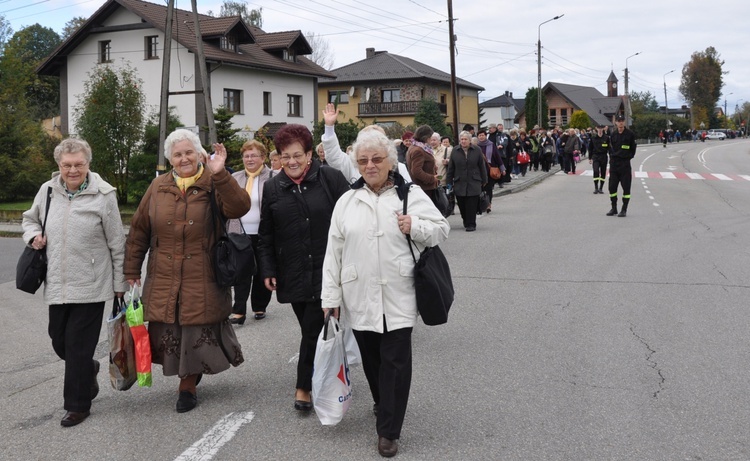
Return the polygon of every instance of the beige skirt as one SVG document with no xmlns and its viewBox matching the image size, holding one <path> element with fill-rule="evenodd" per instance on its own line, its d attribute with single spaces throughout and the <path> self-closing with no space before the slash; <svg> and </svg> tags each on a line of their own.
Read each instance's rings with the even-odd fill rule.
<svg viewBox="0 0 750 461">
<path fill-rule="evenodd" d="M 240 346 L 232 326 L 227 319 L 219 323 L 208 325 L 182 326 L 176 323 L 169 324 L 157 322 L 149 322 L 148 326 L 152 355 L 152 362 L 162 365 L 164 376 L 172 376 L 176 375 L 181 378 L 197 374 L 216 374 L 228 369 L 230 365 L 238 367 L 244 360 Z"/>
</svg>

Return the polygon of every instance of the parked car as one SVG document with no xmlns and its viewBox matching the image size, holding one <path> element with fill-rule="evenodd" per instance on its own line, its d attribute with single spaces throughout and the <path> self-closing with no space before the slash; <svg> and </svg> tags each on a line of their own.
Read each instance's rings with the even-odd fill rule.
<svg viewBox="0 0 750 461">
<path fill-rule="evenodd" d="M 720 131 L 717 131 L 709 130 L 706 136 L 706 139 L 714 139 L 725 140 L 727 136 L 726 135 L 726 134 Z"/>
</svg>

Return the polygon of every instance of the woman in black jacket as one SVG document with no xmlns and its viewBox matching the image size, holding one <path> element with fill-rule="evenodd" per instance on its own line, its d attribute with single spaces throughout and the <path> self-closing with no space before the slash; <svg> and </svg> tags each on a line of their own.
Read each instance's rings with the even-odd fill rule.
<svg viewBox="0 0 750 461">
<path fill-rule="evenodd" d="M 282 171 L 264 184 L 259 231 L 260 242 L 259 246 L 260 274 L 269 290 L 277 291 L 277 300 L 281 303 L 291 303 L 301 329 L 302 338 L 300 343 L 294 408 L 308 413 L 312 408 L 311 395 L 311 385 L 316 342 L 324 322 L 321 305 L 322 266 L 326 250 L 330 221 L 334 206 L 339 197 L 349 190 L 349 183 L 340 171 L 324 166 L 312 157 L 313 143 L 310 131 L 302 125 L 290 124 L 280 129 L 274 137 L 274 143 L 281 156 Z"/>
<path fill-rule="evenodd" d="M 455 147 L 451 153 L 446 176 L 447 184 L 452 184 L 466 232 L 476 231 L 476 216 L 479 205 L 479 197 L 488 180 L 486 162 L 480 148 L 471 144 L 471 134 L 467 131 L 462 131 L 459 136 L 460 145 Z"/>
</svg>

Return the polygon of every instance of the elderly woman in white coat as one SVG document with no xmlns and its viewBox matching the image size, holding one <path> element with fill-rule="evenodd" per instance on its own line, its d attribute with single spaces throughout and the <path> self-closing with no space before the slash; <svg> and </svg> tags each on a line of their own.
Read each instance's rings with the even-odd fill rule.
<svg viewBox="0 0 750 461">
<path fill-rule="evenodd" d="M 104 305 L 116 296 L 121 297 L 128 287 L 123 274 L 124 247 L 125 237 L 118 207 L 116 189 L 88 168 L 92 159 L 91 149 L 86 141 L 71 138 L 62 141 L 54 150 L 54 158 L 60 169 L 39 190 L 30 209 L 23 214 L 24 241 L 36 249 L 46 248 L 48 264 L 44 290 L 44 302 L 49 305 L 49 333 L 55 353 L 65 361 L 64 386 L 63 394 L 66 413 L 60 424 L 65 427 L 76 426 L 89 416 L 92 402 L 99 390 L 97 379 L 100 363 L 93 358 L 97 345 L 102 324 Z M 47 194 L 51 186 L 51 198 L 44 236 L 42 232 Z"/>
<path fill-rule="evenodd" d="M 408 400 L 412 373 L 411 334 L 418 317 L 413 275 L 414 263 L 406 238 L 408 233 L 421 251 L 425 246 L 435 246 L 447 238 L 450 226 L 427 195 L 417 186 L 408 187 L 397 169 L 397 154 L 394 146 L 385 135 L 375 130 L 360 131 L 350 157 L 353 164 L 357 165 L 361 176 L 338 201 L 333 212 L 323 269 L 322 306 L 325 313 L 331 308 L 337 316 L 340 309 L 347 326 L 352 328 L 362 355 L 363 366 L 375 403 L 373 410 L 377 416 L 378 450 L 383 457 L 396 455 Z M 409 193 L 407 214 L 403 214 L 403 197 Z"/>
</svg>

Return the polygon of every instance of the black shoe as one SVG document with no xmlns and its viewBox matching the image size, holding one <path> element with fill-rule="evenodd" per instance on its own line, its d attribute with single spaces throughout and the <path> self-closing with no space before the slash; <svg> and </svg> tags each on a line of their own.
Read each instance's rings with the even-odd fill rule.
<svg viewBox="0 0 750 461">
<path fill-rule="evenodd" d="M 91 400 L 95 399 L 98 394 L 100 389 L 98 383 L 97 376 L 100 370 L 100 362 L 96 360 L 93 361 L 94 365 L 93 380 L 91 386 Z"/>
<path fill-rule="evenodd" d="M 294 405 L 294 409 L 298 411 L 305 412 L 309 412 L 311 411 L 313 407 L 312 402 L 308 401 L 299 400 L 295 400 Z"/>
<path fill-rule="evenodd" d="M 179 391 L 179 397 L 176 404 L 176 411 L 179 413 L 183 413 L 193 410 L 197 405 L 197 396 L 189 391 Z"/>
<path fill-rule="evenodd" d="M 90 415 L 89 411 L 82 412 L 78 412 L 68 411 L 64 416 L 61 421 L 61 425 L 64 427 L 71 427 L 81 423 Z"/>
<path fill-rule="evenodd" d="M 621 217 L 626 217 L 626 210 L 622 209 L 624 210 L 621 210 L 619 214 L 616 216 Z"/>
<path fill-rule="evenodd" d="M 232 324 L 242 325 L 245 323 L 246 317 L 245 315 L 239 316 L 234 316 L 238 314 L 233 314 L 233 315 L 229 317 L 229 322 Z"/>
<path fill-rule="evenodd" d="M 378 437 L 378 450 L 379 454 L 383 457 L 392 457 L 396 455 L 398 451 L 398 445 L 396 440 L 392 440 L 385 437 Z"/>
<path fill-rule="evenodd" d="M 592 193 L 595 194 L 599 194 L 599 190 L 598 189 L 594 189 L 596 190 Z"/>
<path fill-rule="evenodd" d="M 609 216 L 614 216 L 618 213 L 616 208 L 612 208 L 606 215 Z"/>
<path fill-rule="evenodd" d="M 254 319 L 256 320 L 260 320 L 265 318 L 266 317 L 266 313 L 264 312 L 257 312 L 255 313 L 254 314 Z"/>
<path fill-rule="evenodd" d="M 465 228 L 466 232 L 472 232 L 476 230 L 476 226 L 469 226 Z"/>
</svg>

